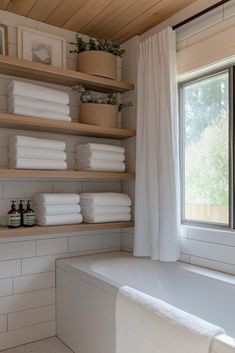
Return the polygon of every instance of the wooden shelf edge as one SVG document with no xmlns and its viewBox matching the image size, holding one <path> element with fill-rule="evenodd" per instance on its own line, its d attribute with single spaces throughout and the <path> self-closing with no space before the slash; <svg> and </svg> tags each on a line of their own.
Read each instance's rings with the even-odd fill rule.
<svg viewBox="0 0 235 353">
<path fill-rule="evenodd" d="M 24 130 L 38 131 L 45 132 L 71 135 L 96 137 L 109 138 L 122 139 L 136 136 L 136 131 L 132 130 L 116 128 L 104 128 L 104 127 L 85 124 L 70 122 L 66 122 L 58 121 L 47 119 L 43 119 L 32 117 L 28 117 L 19 115 L 15 115 L 6 113 L 0 113 L 0 127 L 5 128 Z"/>
<path fill-rule="evenodd" d="M 127 228 L 133 228 L 134 224 L 133 220 L 128 222 L 123 222 L 103 223 L 99 223 L 93 224 L 83 223 L 75 225 L 46 226 L 44 227 L 40 226 L 36 226 L 31 228 L 25 228 L 23 227 L 15 229 L 10 229 L 4 227 L 0 228 L 0 238 L 19 237 L 29 236 L 42 235 L 54 234 L 69 233 L 73 233 L 85 231 L 107 230 Z"/>
<path fill-rule="evenodd" d="M 135 89 L 133 84 L 121 81 L 108 79 L 71 70 L 33 62 L 27 60 L 19 59 L 15 57 L 11 57 L 4 55 L 0 55 L 0 73 L 2 74 L 26 78 L 34 80 L 46 82 L 54 84 L 58 84 L 72 87 L 71 86 L 77 83 L 79 83 L 90 89 L 97 90 L 104 92 L 116 91 L 121 93 Z"/>
<path fill-rule="evenodd" d="M 82 179 L 104 179 L 129 180 L 135 178 L 135 173 L 131 173 L 103 172 L 81 171 L 68 170 L 64 171 L 56 170 L 44 170 L 14 169 L 0 168 L 0 178 L 37 178 L 42 179 L 40 178 L 49 179 L 73 179 L 77 180 Z"/>
</svg>

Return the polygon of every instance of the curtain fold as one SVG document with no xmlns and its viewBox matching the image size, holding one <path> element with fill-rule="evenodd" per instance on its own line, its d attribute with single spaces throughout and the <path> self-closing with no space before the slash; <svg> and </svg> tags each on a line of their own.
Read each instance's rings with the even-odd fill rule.
<svg viewBox="0 0 235 353">
<path fill-rule="evenodd" d="M 134 256 L 146 256 L 164 261 L 176 261 L 179 256 L 179 179 L 178 134 L 178 103 L 176 73 L 176 47 L 175 34 L 170 27 L 149 38 L 139 45 L 138 75 L 137 84 L 137 143 L 135 220 Z"/>
</svg>

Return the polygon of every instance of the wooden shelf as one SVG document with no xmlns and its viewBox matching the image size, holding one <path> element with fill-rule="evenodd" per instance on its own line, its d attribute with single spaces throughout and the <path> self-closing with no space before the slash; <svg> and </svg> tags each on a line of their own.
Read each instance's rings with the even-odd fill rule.
<svg viewBox="0 0 235 353">
<path fill-rule="evenodd" d="M 31 236 L 38 235 L 54 234 L 65 233 L 71 233 L 85 231 L 108 230 L 116 229 L 129 228 L 135 226 L 133 221 L 128 222 L 118 222 L 110 223 L 90 224 L 84 223 L 73 225 L 49 226 L 37 226 L 30 228 L 26 228 L 22 227 L 15 229 L 11 229 L 4 227 L 0 227 L 0 238 L 9 237 Z"/>
<path fill-rule="evenodd" d="M 14 115 L 5 113 L 0 113 L 0 128 L 6 128 L 24 130 L 36 131 L 63 134 L 80 136 L 97 137 L 118 139 L 122 139 L 135 136 L 136 132 L 132 130 L 113 128 L 106 128 L 98 126 L 69 122 L 65 122 L 46 119 L 42 119 L 31 117 L 27 117 L 18 115 Z"/>
<path fill-rule="evenodd" d="M 120 93 L 134 89 L 134 85 L 129 83 L 100 77 L 79 72 L 67 69 L 54 67 L 49 65 L 41 64 L 29 61 L 3 55 L 0 55 L 0 73 L 2 74 L 19 77 L 26 78 L 33 80 L 41 81 L 49 83 L 62 85 L 67 86 L 72 86 L 77 83 L 81 84 L 85 87 L 93 90 L 97 90 L 101 92 L 108 92 L 115 91 Z"/>
<path fill-rule="evenodd" d="M 17 169 L 12 169 L 0 168 L 0 178 L 13 178 L 11 179 L 18 178 L 36 178 L 53 179 L 53 180 L 60 179 L 71 179 L 75 180 L 84 179 L 104 179 L 129 180 L 135 178 L 135 173 L 128 173 L 106 172 L 79 171 L 68 170 L 64 171 L 51 170 L 39 170 Z"/>
</svg>

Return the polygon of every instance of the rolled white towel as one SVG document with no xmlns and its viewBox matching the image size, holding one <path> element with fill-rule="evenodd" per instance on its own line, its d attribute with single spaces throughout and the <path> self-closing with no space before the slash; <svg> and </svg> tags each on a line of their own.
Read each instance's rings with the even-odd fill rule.
<svg viewBox="0 0 235 353">
<path fill-rule="evenodd" d="M 121 153 L 125 153 L 125 151 L 124 147 L 111 145 L 106 144 L 88 143 L 86 144 L 81 144 L 76 146 L 76 151 L 85 150 L 93 150 L 93 149 L 97 150 L 108 151 Z"/>
<path fill-rule="evenodd" d="M 67 157 L 65 152 L 63 151 L 56 150 L 52 149 L 40 148 L 17 147 L 16 146 L 12 147 L 10 145 L 9 151 L 9 155 L 10 159 L 27 158 L 33 159 L 50 160 L 60 160 L 65 161 Z"/>
<path fill-rule="evenodd" d="M 100 223 L 113 222 L 126 221 L 130 221 L 131 219 L 131 215 L 129 214 L 114 214 L 112 215 L 108 214 L 106 215 L 97 215 L 89 216 L 83 215 L 83 219 L 85 223 Z"/>
<path fill-rule="evenodd" d="M 76 169 L 78 170 L 91 171 L 101 171 L 120 172 L 124 172 L 126 167 L 124 162 L 119 162 L 111 161 L 96 159 L 88 158 L 90 159 L 83 159 L 83 160 L 76 163 Z"/>
<path fill-rule="evenodd" d="M 18 159 L 13 159 L 9 160 L 9 168 L 14 169 L 35 169 L 54 170 L 66 170 L 67 168 L 67 162 L 62 160 L 44 160 L 40 159 L 20 158 L 16 158 Z"/>
<path fill-rule="evenodd" d="M 35 208 L 36 216 L 47 216 L 62 215 L 73 214 L 77 214 L 81 212 L 81 206 L 78 204 L 72 204 L 54 205 L 50 205 L 38 204 L 40 205 L 35 205 Z"/>
<path fill-rule="evenodd" d="M 125 155 L 124 153 L 108 151 L 97 150 L 93 149 L 93 150 L 86 151 L 82 151 L 76 152 L 76 159 L 78 159 L 78 161 L 83 161 L 83 159 L 87 160 L 88 159 L 103 160 L 119 162 L 123 162 L 125 159 Z"/>
<path fill-rule="evenodd" d="M 68 104 L 69 102 L 69 97 L 68 93 L 53 89 L 33 84 L 25 82 L 17 81 L 18 80 L 13 80 L 9 83 L 8 88 L 8 94 L 11 95 L 19 95 L 32 98 L 53 102 L 61 104 Z"/>
<path fill-rule="evenodd" d="M 70 214 L 72 215 L 67 215 L 49 216 L 43 216 L 37 217 L 37 224 L 41 226 L 52 225 L 60 225 L 77 224 L 82 223 L 83 219 L 82 215 L 80 214 Z"/>
<path fill-rule="evenodd" d="M 89 207 L 83 206 L 82 209 L 82 214 L 85 215 L 100 215 L 119 214 L 127 214 L 131 212 L 131 207 L 125 206 L 93 206 Z"/>
<path fill-rule="evenodd" d="M 56 112 L 61 114 L 69 116 L 70 114 L 70 109 L 68 105 L 64 104 L 56 103 L 38 99 L 27 97 L 26 97 L 19 95 L 10 95 L 12 96 L 8 96 L 8 103 L 9 105 L 13 105 L 25 107 L 40 109 L 47 110 L 52 112 Z"/>
<path fill-rule="evenodd" d="M 32 137 L 18 135 L 18 136 L 11 137 L 9 140 L 9 147 L 20 147 L 39 148 L 51 149 L 55 150 L 64 151 L 66 146 L 65 142 L 63 141 L 52 140 L 36 138 Z"/>
<path fill-rule="evenodd" d="M 85 205 L 85 207 L 98 206 L 131 206 L 131 201 L 130 197 L 126 194 L 122 193 L 102 192 L 98 193 L 81 193 L 80 196 L 80 202 L 82 209 Z"/>
<path fill-rule="evenodd" d="M 34 117 L 45 119 L 63 121 L 71 122 L 71 117 L 67 115 L 62 114 L 43 109 L 33 108 L 25 106 L 13 105 L 9 104 L 8 107 L 8 112 L 12 114 L 19 115 Z"/>
<path fill-rule="evenodd" d="M 58 205 L 79 204 L 80 200 L 80 196 L 78 194 L 62 193 L 42 193 L 37 195 L 33 198 L 34 200 L 34 205 L 35 203 L 37 207 L 47 205 Z"/>
</svg>

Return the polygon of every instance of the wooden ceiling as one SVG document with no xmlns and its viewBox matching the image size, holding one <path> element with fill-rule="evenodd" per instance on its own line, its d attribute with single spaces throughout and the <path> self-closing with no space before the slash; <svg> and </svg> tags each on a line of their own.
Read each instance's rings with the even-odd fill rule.
<svg viewBox="0 0 235 353">
<path fill-rule="evenodd" d="M 123 42 L 131 37 L 142 33 L 161 22 L 196 0 L 0 0 L 0 9 L 6 10 L 21 15 L 53 25 L 92 36 L 98 38 L 111 38 Z"/>
</svg>

